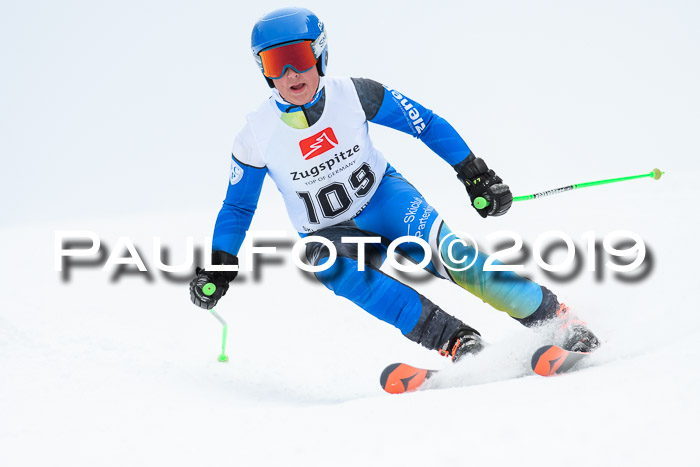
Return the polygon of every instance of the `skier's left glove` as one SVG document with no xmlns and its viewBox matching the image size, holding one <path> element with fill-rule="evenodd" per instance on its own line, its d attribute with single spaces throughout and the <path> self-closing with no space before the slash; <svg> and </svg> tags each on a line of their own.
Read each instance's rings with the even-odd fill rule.
<svg viewBox="0 0 700 467">
<path fill-rule="evenodd" d="M 229 283 L 236 278 L 238 271 L 207 271 L 197 266 L 196 271 L 197 276 L 190 282 L 190 296 L 191 300 L 195 305 L 208 310 L 214 307 L 217 303 L 226 293 L 229 287 Z M 224 251 L 216 250 L 212 252 L 212 265 L 238 265 L 238 258 Z"/>
<path fill-rule="evenodd" d="M 487 201 L 488 205 L 482 209 L 475 208 L 481 217 L 485 218 L 488 216 L 499 216 L 505 214 L 511 206 L 513 201 L 513 197 L 508 185 L 504 184 L 501 178 L 495 174 L 494 170 L 489 169 L 483 160 L 470 154 L 466 160 L 454 167 L 457 172 L 457 178 L 464 183 L 473 206 L 475 198 L 482 197 Z"/>
</svg>

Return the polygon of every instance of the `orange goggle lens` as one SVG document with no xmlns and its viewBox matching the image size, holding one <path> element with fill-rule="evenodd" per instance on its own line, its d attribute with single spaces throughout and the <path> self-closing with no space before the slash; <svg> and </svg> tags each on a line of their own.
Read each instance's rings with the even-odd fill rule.
<svg viewBox="0 0 700 467">
<path fill-rule="evenodd" d="M 281 78 L 287 68 L 291 68 L 300 73 L 307 71 L 313 67 L 316 63 L 316 59 L 311 45 L 311 41 L 303 41 L 284 45 L 264 50 L 259 53 L 262 63 L 263 73 L 267 78 L 276 79 Z"/>
</svg>

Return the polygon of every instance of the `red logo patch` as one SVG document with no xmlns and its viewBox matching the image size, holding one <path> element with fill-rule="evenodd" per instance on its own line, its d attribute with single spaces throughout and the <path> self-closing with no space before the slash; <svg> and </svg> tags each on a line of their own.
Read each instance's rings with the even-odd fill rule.
<svg viewBox="0 0 700 467">
<path fill-rule="evenodd" d="M 339 143 L 331 127 L 329 127 L 310 137 L 300 141 L 299 144 L 302 154 L 305 160 L 308 160 L 332 149 Z"/>
</svg>

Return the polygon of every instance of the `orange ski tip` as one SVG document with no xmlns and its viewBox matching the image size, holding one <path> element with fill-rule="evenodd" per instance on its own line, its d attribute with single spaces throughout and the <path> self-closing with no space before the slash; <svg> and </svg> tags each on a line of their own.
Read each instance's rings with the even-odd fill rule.
<svg viewBox="0 0 700 467">
<path fill-rule="evenodd" d="M 548 347 L 544 347 L 537 352 L 533 357 L 533 371 L 537 374 L 543 376 L 549 376 L 554 375 L 564 362 L 566 359 L 568 352 L 556 346 L 550 346 Z"/>
<path fill-rule="evenodd" d="M 402 363 L 397 363 L 388 366 L 383 372 L 380 377 L 380 382 L 383 389 L 387 392 L 393 394 L 399 394 L 414 391 L 419 388 L 421 384 L 425 381 L 428 375 L 428 370 L 418 368 Z"/>
</svg>

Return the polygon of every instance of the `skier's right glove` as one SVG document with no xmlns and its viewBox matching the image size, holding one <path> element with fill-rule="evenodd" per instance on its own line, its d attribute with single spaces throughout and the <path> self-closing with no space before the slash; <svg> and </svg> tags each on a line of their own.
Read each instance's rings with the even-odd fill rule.
<svg viewBox="0 0 700 467">
<path fill-rule="evenodd" d="M 229 283 L 236 278 L 238 271 L 207 271 L 197 266 L 196 271 L 197 276 L 190 282 L 190 296 L 191 300 L 195 305 L 208 310 L 214 307 L 217 303 L 226 293 L 229 287 Z M 216 250 L 212 252 L 212 265 L 238 265 L 238 258 L 224 251 Z"/>
<path fill-rule="evenodd" d="M 473 205 L 481 217 L 485 218 L 488 216 L 499 216 L 505 214 L 511 206 L 513 201 L 513 197 L 509 187 L 503 181 L 493 170 L 489 169 L 483 160 L 470 154 L 466 160 L 456 166 L 457 174 L 457 178 L 464 183 L 469 196 Z M 488 202 L 487 206 L 481 209 L 474 206 L 474 201 L 479 197 L 483 198 Z"/>
</svg>

